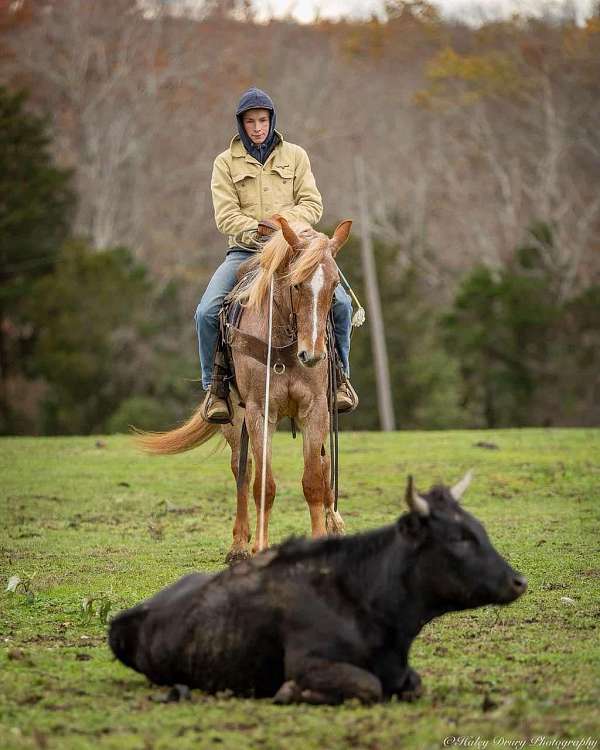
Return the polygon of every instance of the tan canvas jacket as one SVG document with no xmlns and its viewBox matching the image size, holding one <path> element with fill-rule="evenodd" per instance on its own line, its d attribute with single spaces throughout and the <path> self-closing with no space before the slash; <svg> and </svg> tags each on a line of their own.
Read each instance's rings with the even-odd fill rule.
<svg viewBox="0 0 600 750">
<path fill-rule="evenodd" d="M 211 182 L 211 189 L 217 227 L 219 231 L 228 236 L 228 247 L 238 246 L 253 250 L 261 247 L 256 238 L 257 222 L 278 212 L 288 220 L 303 220 L 314 226 L 319 220 L 323 211 L 322 200 L 314 179 L 307 154 L 300 146 L 284 141 L 282 135 L 278 133 L 280 141 L 263 165 L 247 153 L 238 135 L 233 138 L 229 148 L 217 156 L 214 163 Z"/>
</svg>

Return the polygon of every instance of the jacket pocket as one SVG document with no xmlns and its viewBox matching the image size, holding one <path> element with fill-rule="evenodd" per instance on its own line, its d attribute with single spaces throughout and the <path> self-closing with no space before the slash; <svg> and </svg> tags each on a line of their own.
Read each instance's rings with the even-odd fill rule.
<svg viewBox="0 0 600 750">
<path fill-rule="evenodd" d="M 273 164 L 269 176 L 269 185 L 271 189 L 271 199 L 274 204 L 274 211 L 294 204 L 293 191 L 293 181 L 294 175 L 293 168 L 288 165 Z"/>
<path fill-rule="evenodd" d="M 255 206 L 257 202 L 257 181 L 255 175 L 246 172 L 242 172 L 231 177 L 239 199 L 240 207 L 243 209 L 251 206 Z"/>
</svg>

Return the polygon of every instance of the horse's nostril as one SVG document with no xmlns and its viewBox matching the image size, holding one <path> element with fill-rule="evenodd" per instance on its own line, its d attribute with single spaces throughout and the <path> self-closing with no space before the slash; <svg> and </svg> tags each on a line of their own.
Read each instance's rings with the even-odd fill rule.
<svg viewBox="0 0 600 750">
<path fill-rule="evenodd" d="M 298 358 L 302 363 L 306 363 L 306 362 L 308 358 L 308 354 L 305 350 L 298 352 Z"/>
<path fill-rule="evenodd" d="M 516 590 L 524 592 L 527 587 L 527 580 L 524 576 L 516 576 L 513 580 L 513 586 Z"/>
</svg>

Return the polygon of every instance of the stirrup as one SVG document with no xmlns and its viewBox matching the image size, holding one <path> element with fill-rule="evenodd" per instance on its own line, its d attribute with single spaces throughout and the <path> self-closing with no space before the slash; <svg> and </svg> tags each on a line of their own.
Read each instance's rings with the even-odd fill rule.
<svg viewBox="0 0 600 750">
<path fill-rule="evenodd" d="M 337 404 L 338 413 L 349 413 L 355 410 L 359 403 L 358 395 L 347 378 L 344 378 L 338 386 L 335 396 Z"/>
<path fill-rule="evenodd" d="M 221 398 L 210 392 L 208 392 L 202 405 L 200 413 L 203 419 L 207 422 L 214 424 L 227 424 L 232 422 L 232 410 L 228 398 Z"/>
</svg>

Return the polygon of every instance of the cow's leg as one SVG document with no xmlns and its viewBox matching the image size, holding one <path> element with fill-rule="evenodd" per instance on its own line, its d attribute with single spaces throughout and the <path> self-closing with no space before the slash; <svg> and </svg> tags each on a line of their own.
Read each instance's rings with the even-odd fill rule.
<svg viewBox="0 0 600 750">
<path fill-rule="evenodd" d="M 344 522 L 340 513 L 334 509 L 334 494 L 331 485 L 330 477 L 331 467 L 331 461 L 329 456 L 326 452 L 321 457 L 321 463 L 324 489 L 325 523 L 327 533 L 333 535 L 342 535 L 346 532 Z"/>
<path fill-rule="evenodd" d="M 236 482 L 237 494 L 237 502 L 236 515 L 233 528 L 233 540 L 232 545 L 226 557 L 226 562 L 230 564 L 250 557 L 250 553 L 248 548 L 250 537 L 248 510 L 248 495 L 252 464 L 250 457 L 248 457 L 244 481 L 238 485 L 238 476 L 240 449 L 240 441 L 241 427 L 244 415 L 243 410 L 239 413 L 236 411 L 232 425 L 224 425 L 222 429 L 225 437 L 231 448 L 231 469 Z"/>
<path fill-rule="evenodd" d="M 246 420 L 255 466 L 255 475 L 253 487 L 253 492 L 256 509 L 256 532 L 252 549 L 253 554 L 259 551 L 259 545 L 261 541 L 260 526 L 260 516 L 263 458 L 263 433 L 264 423 L 262 411 L 259 405 L 252 403 L 246 403 Z M 265 493 L 264 520 L 262 541 L 264 550 L 269 546 L 268 532 L 269 520 L 275 496 L 276 487 L 272 472 L 271 461 L 271 453 L 272 437 L 277 422 L 269 420 L 267 426 L 268 433 L 267 445 Z"/>
<path fill-rule="evenodd" d="M 313 401 L 308 412 L 301 415 L 301 424 L 303 436 L 304 472 L 301 480 L 306 501 L 308 505 L 311 519 L 311 529 L 313 537 L 322 536 L 326 534 L 324 507 L 328 507 L 331 502 L 328 478 L 325 474 L 321 451 L 328 430 L 329 420 L 326 397 Z"/>
<path fill-rule="evenodd" d="M 400 700 L 407 701 L 414 701 L 422 695 L 422 685 L 420 676 L 416 671 L 409 667 L 407 667 L 404 679 L 395 686 L 391 693 L 396 695 Z"/>
<path fill-rule="evenodd" d="M 289 660 L 286 656 L 286 675 L 289 679 L 281 687 L 273 700 L 278 703 L 287 703 L 296 702 L 338 704 L 345 700 L 355 698 L 366 704 L 381 701 L 383 694 L 381 682 L 374 674 L 353 664 L 303 656 L 297 654 Z"/>
<path fill-rule="evenodd" d="M 414 700 L 422 694 L 421 679 L 417 672 L 410 667 L 407 662 L 407 654 L 405 644 L 401 641 L 381 652 L 376 656 L 372 665 L 373 671 L 380 679 L 383 689 L 384 697 L 390 699 L 394 694 L 401 700 L 410 701 Z"/>
</svg>

